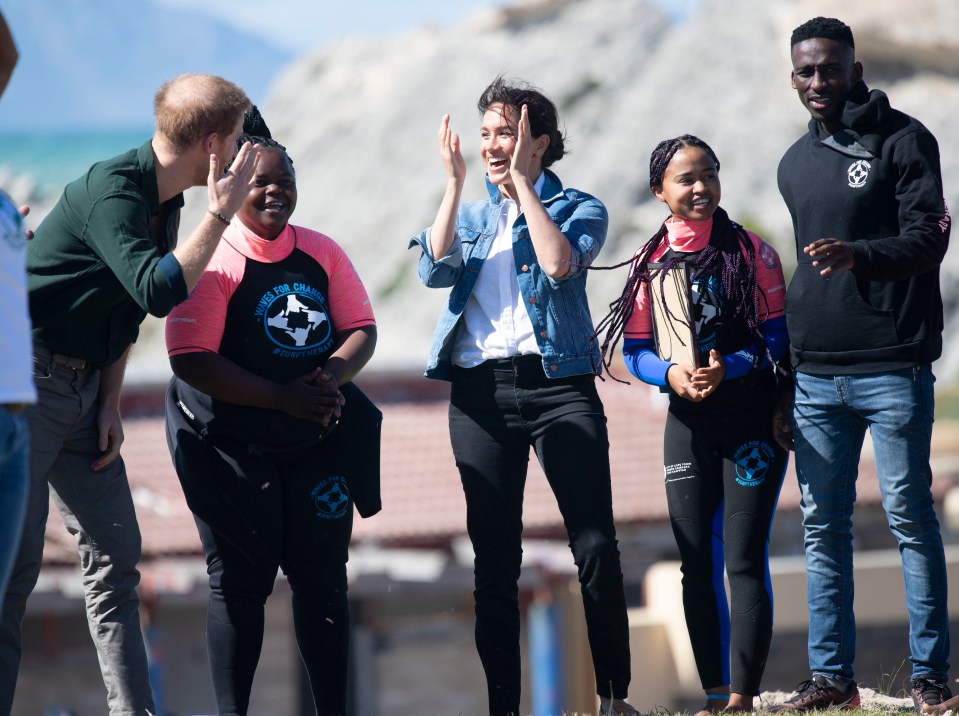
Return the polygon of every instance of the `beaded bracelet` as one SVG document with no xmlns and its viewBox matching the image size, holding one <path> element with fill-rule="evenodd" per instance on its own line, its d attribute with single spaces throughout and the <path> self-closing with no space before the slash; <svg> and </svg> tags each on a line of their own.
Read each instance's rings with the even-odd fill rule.
<svg viewBox="0 0 959 716">
<path fill-rule="evenodd" d="M 220 221 L 227 225 L 230 225 L 231 221 L 220 213 L 212 209 L 208 209 L 208 213 L 213 216 Z"/>
</svg>

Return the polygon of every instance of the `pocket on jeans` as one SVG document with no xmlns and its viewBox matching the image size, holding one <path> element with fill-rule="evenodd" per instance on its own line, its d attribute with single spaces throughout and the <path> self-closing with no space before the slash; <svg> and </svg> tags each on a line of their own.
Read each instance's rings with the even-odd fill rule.
<svg viewBox="0 0 959 716">
<path fill-rule="evenodd" d="M 917 404 L 930 420 L 934 417 L 934 389 L 935 377 L 931 367 L 927 364 L 913 367 L 912 372 L 917 394 L 916 397 Z"/>
<path fill-rule="evenodd" d="M 52 376 L 53 367 L 52 358 L 47 358 L 34 354 L 33 356 L 32 373 L 34 378 L 39 380 L 48 379 Z"/>
</svg>

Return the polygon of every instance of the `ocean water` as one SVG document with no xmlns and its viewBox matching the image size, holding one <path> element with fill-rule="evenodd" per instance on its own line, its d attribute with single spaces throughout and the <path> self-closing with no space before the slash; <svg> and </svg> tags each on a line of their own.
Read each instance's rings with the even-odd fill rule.
<svg viewBox="0 0 959 716">
<path fill-rule="evenodd" d="M 15 180 L 19 187 L 28 186 L 40 196 L 58 195 L 66 184 L 82 175 L 93 163 L 113 156 L 140 145 L 152 135 L 152 127 L 139 130 L 108 131 L 104 130 L 58 132 L 54 133 L 0 132 L 0 183 L 10 183 Z"/>
</svg>

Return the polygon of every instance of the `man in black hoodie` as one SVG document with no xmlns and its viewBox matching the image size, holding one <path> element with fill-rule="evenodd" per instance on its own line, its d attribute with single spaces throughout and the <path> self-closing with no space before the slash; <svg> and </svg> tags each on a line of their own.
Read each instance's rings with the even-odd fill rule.
<svg viewBox="0 0 959 716">
<path fill-rule="evenodd" d="M 787 293 L 786 311 L 795 379 L 795 403 L 783 405 L 774 418 L 774 428 L 783 447 L 794 446 L 802 501 L 810 621 L 808 651 L 812 676 L 780 710 L 797 711 L 830 707 L 856 708 L 860 702 L 852 668 L 855 654 L 851 522 L 859 457 L 867 428 L 871 433 L 884 510 L 901 552 L 910 629 L 911 693 L 920 713 L 938 712 L 952 697 L 948 685 L 949 641 L 945 558 L 931 493 L 930 446 L 933 415 L 933 377 L 930 365 L 941 353 L 943 319 L 938 270 L 948 245 L 950 218 L 944 202 L 937 141 L 920 122 L 892 108 L 885 93 L 865 87 L 850 28 L 837 19 L 815 18 L 797 28 L 791 37 L 792 85 L 811 116 L 808 133 L 787 150 L 778 168 L 779 187 L 792 216 L 799 262 Z"/>
</svg>

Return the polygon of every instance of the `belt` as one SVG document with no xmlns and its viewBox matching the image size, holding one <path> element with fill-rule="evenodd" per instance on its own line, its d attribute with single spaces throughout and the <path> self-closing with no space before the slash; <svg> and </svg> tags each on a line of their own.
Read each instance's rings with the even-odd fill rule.
<svg viewBox="0 0 959 716">
<path fill-rule="evenodd" d="M 16 415 L 24 411 L 29 405 L 28 403 L 24 402 L 17 403 L 0 403 L 0 407 L 4 408 L 12 415 Z"/>
<path fill-rule="evenodd" d="M 543 359 L 540 354 L 519 354 L 504 358 L 488 359 L 476 367 L 483 367 L 489 369 L 500 370 L 537 368 L 542 371 Z"/>
<path fill-rule="evenodd" d="M 476 369 L 498 371 L 510 371 L 519 376 L 546 377 L 543 365 L 543 357 L 539 354 L 522 354 L 505 358 L 489 359 L 480 364 Z"/>
<path fill-rule="evenodd" d="M 71 357 L 63 354 L 55 353 L 40 345 L 34 344 L 34 352 L 63 366 L 79 371 L 92 367 L 91 363 L 83 359 Z"/>
</svg>

